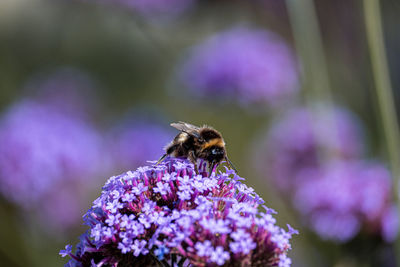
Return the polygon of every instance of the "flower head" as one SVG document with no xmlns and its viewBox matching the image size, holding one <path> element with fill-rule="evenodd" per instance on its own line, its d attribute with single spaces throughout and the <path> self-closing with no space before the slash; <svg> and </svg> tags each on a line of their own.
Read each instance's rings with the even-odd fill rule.
<svg viewBox="0 0 400 267">
<path fill-rule="evenodd" d="M 237 27 L 213 36 L 193 49 L 188 59 L 182 66 L 181 75 L 183 82 L 196 94 L 202 96 L 214 95 L 222 97 L 235 99 L 243 103 L 267 102 L 273 104 L 296 93 L 299 88 L 299 83 L 296 64 L 292 51 L 280 37 L 271 32 L 263 30 L 256 30 L 243 27 Z"/>
<path fill-rule="evenodd" d="M 287 266 L 289 261 L 286 257 L 286 253 L 290 248 L 289 240 L 295 231 L 290 227 L 289 233 L 274 224 L 270 213 L 261 212 L 257 209 L 264 201 L 254 192 L 247 193 L 237 190 L 243 186 L 236 174 L 221 173 L 208 177 L 206 167 L 200 167 L 200 174 L 196 176 L 192 164 L 185 160 L 169 158 L 157 166 L 140 168 L 135 171 L 112 177 L 107 181 L 100 196 L 84 217 L 86 223 L 91 229 L 84 235 L 75 252 L 71 257 L 70 266 L 85 266 L 91 263 L 98 264 L 118 265 L 143 263 L 148 265 L 155 264 L 155 260 L 163 259 L 172 264 L 177 258 L 189 266 L 235 266 L 240 262 L 253 266 Z M 139 187 L 143 189 L 129 201 L 124 201 Z M 184 198 L 178 193 L 186 192 Z M 172 175 L 177 179 L 170 179 Z"/>
</svg>

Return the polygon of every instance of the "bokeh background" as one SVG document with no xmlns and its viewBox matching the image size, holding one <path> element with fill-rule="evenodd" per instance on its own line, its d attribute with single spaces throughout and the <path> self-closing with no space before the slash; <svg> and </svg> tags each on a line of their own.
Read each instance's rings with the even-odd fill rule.
<svg viewBox="0 0 400 267">
<path fill-rule="evenodd" d="M 0 8 L 0 266 L 60 266 L 68 261 L 57 254 L 65 245 L 78 243 L 78 236 L 86 230 L 81 217 L 99 194 L 108 177 L 136 168 L 160 157 L 164 147 L 177 133 L 168 123 L 182 120 L 196 125 L 210 124 L 224 135 L 229 156 L 241 175 L 266 201 L 267 206 L 276 210 L 279 226 L 289 223 L 301 232 L 292 239 L 292 266 L 396 266 L 396 246 L 399 217 L 394 179 L 399 163 L 390 151 L 400 151 L 387 137 L 382 106 L 400 105 L 400 31 L 400 3 L 395 0 L 372 1 L 322 0 L 317 1 L 237 0 L 1 0 Z M 385 86 L 377 86 L 376 73 L 390 74 L 392 96 L 380 106 L 378 96 Z M 386 50 L 374 59 L 370 37 Z M 374 25 L 381 20 L 384 38 L 372 34 Z M 380 9 L 368 14 L 368 2 L 380 2 Z M 397 122 L 392 120 L 388 131 L 398 134 Z M 379 62 L 387 58 L 389 72 Z M 395 119 L 397 110 L 389 114 Z"/>
</svg>

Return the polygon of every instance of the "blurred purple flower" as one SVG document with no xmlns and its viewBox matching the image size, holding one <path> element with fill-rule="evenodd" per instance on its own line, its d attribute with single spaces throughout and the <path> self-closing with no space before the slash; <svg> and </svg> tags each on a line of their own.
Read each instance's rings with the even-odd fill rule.
<svg viewBox="0 0 400 267">
<path fill-rule="evenodd" d="M 218 96 L 222 98 L 231 98 L 246 104 L 258 102 L 266 102 L 270 104 L 274 104 L 295 94 L 299 89 L 299 80 L 297 70 L 297 63 L 291 50 L 288 46 L 280 37 L 269 31 L 252 29 L 243 27 L 237 27 L 215 35 L 199 45 L 193 48 L 189 57 L 182 67 L 181 78 L 184 84 L 196 94 L 202 96 Z"/>
<path fill-rule="evenodd" d="M 356 161 L 342 161 L 329 164 L 313 172 L 303 173 L 302 183 L 298 185 L 298 188 L 293 199 L 294 206 L 300 211 L 304 218 L 308 218 L 311 227 L 320 237 L 340 242 L 345 242 L 351 239 L 359 233 L 362 229 L 372 234 L 379 235 L 382 233 L 385 240 L 393 240 L 396 235 L 396 230 L 398 226 L 398 221 L 394 223 L 390 215 L 386 215 L 392 211 L 391 196 L 391 185 L 390 174 L 386 168 L 376 163 L 372 163 Z"/>
<path fill-rule="evenodd" d="M 282 191 L 287 192 L 297 187 L 300 177 L 305 177 L 308 172 L 313 172 L 315 168 L 323 165 L 322 159 L 319 153 L 325 153 L 334 159 L 353 159 L 358 157 L 362 154 L 363 148 L 363 143 L 360 128 L 357 119 L 350 113 L 343 109 L 337 108 L 333 109 L 331 113 L 317 114 L 312 114 L 311 111 L 305 108 L 298 108 L 292 110 L 287 113 L 278 121 L 272 125 L 265 137 L 257 142 L 255 161 L 258 169 Z"/>
<path fill-rule="evenodd" d="M 258 169 L 264 173 L 267 178 L 271 179 L 282 193 L 290 196 L 290 200 L 307 223 L 321 238 L 338 242 L 346 242 L 352 239 L 361 231 L 365 231 L 372 235 L 379 235 L 387 241 L 393 240 L 397 234 L 398 222 L 395 218 L 391 195 L 391 181 L 389 171 L 380 164 L 362 161 L 363 146 L 360 129 L 357 119 L 347 111 L 337 108 L 325 113 L 312 114 L 310 110 L 303 108 L 298 108 L 287 113 L 280 121 L 273 125 L 265 139 L 258 142 L 259 146 L 256 157 Z"/>
<path fill-rule="evenodd" d="M 147 159 L 156 160 L 164 153 L 163 147 L 173 138 L 173 133 L 155 122 L 137 121 L 131 121 L 114 128 L 109 135 L 109 145 L 112 151 L 113 165 L 119 172 L 136 168 L 146 163 Z"/>
<path fill-rule="evenodd" d="M 145 266 L 156 265 L 156 258 L 169 266 L 176 266 L 178 260 L 181 266 L 269 266 L 290 266 L 290 261 L 285 254 L 290 248 L 289 240 L 296 231 L 290 227 L 288 232 L 275 225 L 275 220 L 272 216 L 269 209 L 265 207 L 265 212 L 258 211 L 258 206 L 264 202 L 256 193 L 245 193 L 238 188 L 248 188 L 239 182 L 240 178 L 235 172 L 213 174 L 210 178 L 204 164 L 200 164 L 200 174 L 196 175 L 192 163 L 174 158 L 169 158 L 159 165 L 143 167 L 109 179 L 104 187 L 101 195 L 84 217 L 91 230 L 83 235 L 75 253 L 69 252 L 69 248 L 60 252 L 61 256 L 69 253 L 71 260 L 66 266 L 112 265 L 119 266 L 141 265 Z M 182 200 L 177 194 L 185 190 L 189 197 Z M 135 194 L 131 201 L 125 201 L 127 195 Z M 170 189 L 164 194 L 159 191 L 159 187 Z M 199 184 L 203 184 L 206 189 L 199 191 Z M 140 185 L 143 190 L 133 190 Z M 178 179 L 170 179 L 171 174 Z M 162 179 L 167 175 L 169 179 Z"/>
<path fill-rule="evenodd" d="M 383 239 L 387 242 L 394 242 L 397 237 L 398 237 L 399 231 L 400 220 L 399 217 L 400 217 L 396 205 L 387 208 L 384 212 L 382 217 L 381 218 L 381 232 Z"/>
<path fill-rule="evenodd" d="M 71 226 L 77 223 L 79 216 L 80 210 L 88 194 L 87 190 L 104 164 L 101 146 L 101 139 L 96 130 L 85 121 L 58 110 L 52 105 L 47 105 L 30 100 L 25 100 L 13 105 L 3 116 L 0 122 L 0 192 L 10 201 L 30 210 L 36 210 L 45 222 L 56 227 L 63 228 Z"/>
</svg>

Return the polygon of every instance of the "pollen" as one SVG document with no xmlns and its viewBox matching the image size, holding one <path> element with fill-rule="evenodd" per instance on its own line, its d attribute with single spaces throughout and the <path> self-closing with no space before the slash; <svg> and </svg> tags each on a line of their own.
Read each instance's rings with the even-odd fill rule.
<svg viewBox="0 0 400 267">
<path fill-rule="evenodd" d="M 182 142 L 183 143 L 188 138 L 188 134 L 183 132 L 181 133 L 180 133 L 178 138 L 178 142 Z"/>
</svg>

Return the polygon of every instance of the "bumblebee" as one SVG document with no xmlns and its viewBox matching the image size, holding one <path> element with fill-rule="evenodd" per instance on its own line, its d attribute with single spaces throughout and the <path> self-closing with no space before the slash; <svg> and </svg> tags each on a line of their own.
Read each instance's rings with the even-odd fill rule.
<svg viewBox="0 0 400 267">
<path fill-rule="evenodd" d="M 223 160 L 225 159 L 229 166 L 237 172 L 236 169 L 228 158 L 226 153 L 225 144 L 221 134 L 216 130 L 207 126 L 199 127 L 183 122 L 169 124 L 181 132 L 174 138 L 172 142 L 165 147 L 165 154 L 158 160 L 157 165 L 168 156 L 188 158 L 192 164 L 193 162 L 196 173 L 198 173 L 197 161 L 199 158 L 208 162 L 209 170 L 209 176 L 210 176 L 215 167 Z"/>
</svg>

